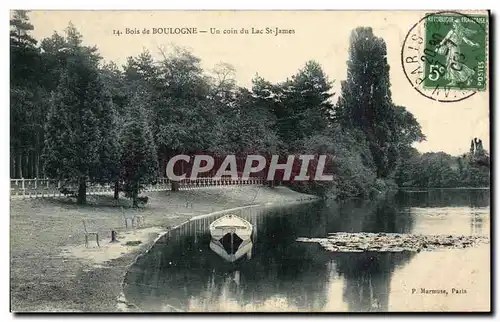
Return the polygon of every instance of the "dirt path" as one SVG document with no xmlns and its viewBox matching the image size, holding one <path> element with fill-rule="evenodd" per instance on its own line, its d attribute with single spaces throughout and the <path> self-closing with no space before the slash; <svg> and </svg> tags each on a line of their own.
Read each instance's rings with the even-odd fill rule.
<svg viewBox="0 0 500 322">
<path fill-rule="evenodd" d="M 129 201 L 121 200 L 118 206 L 110 196 L 90 196 L 86 206 L 78 206 L 66 199 L 37 199 L 11 200 L 10 228 L 11 292 L 11 311 L 18 312 L 49 311 L 63 311 L 106 312 L 116 310 L 116 298 L 120 295 L 122 278 L 128 266 L 139 253 L 151 245 L 159 234 L 193 217 L 221 210 L 254 204 L 283 203 L 309 199 L 312 197 L 295 192 L 283 187 L 271 188 L 255 186 L 234 186 L 185 191 L 173 193 L 169 191 L 148 193 L 149 203 L 144 209 L 136 210 L 127 208 Z M 99 232 L 101 244 L 99 249 L 92 241 L 87 249 L 84 244 L 83 219 L 89 222 L 94 222 L 90 228 Z M 125 215 L 141 214 L 146 222 L 138 229 L 126 228 L 120 206 L 124 206 Z M 118 244 L 110 243 L 112 229 L 118 232 Z"/>
</svg>

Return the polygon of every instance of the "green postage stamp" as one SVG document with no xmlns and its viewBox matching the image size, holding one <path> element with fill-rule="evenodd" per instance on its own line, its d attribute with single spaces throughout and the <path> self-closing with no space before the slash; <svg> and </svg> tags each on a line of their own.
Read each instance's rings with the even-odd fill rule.
<svg viewBox="0 0 500 322">
<path fill-rule="evenodd" d="M 424 88 L 433 88 L 437 87 L 464 90 L 475 90 L 484 91 L 486 87 L 486 62 L 488 17 L 483 15 L 464 15 L 456 13 L 432 14 L 425 19 L 425 39 L 426 49 L 423 58 L 425 69 Z"/>
</svg>

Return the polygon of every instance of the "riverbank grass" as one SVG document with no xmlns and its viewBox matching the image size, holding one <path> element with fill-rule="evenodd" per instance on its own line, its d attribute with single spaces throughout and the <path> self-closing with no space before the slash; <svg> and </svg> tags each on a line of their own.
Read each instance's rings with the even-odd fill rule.
<svg viewBox="0 0 500 322">
<path fill-rule="evenodd" d="M 40 311 L 68 311 L 101 312 L 116 310 L 116 298 L 120 295 L 122 278 L 128 266 L 140 252 L 148 248 L 158 235 L 194 217 L 226 209 L 256 204 L 265 204 L 288 203 L 312 198 L 312 196 L 295 192 L 284 187 L 269 188 L 260 186 L 232 186 L 174 192 L 167 191 L 147 193 L 149 201 L 146 207 L 137 209 L 127 207 L 130 201 L 123 199 L 118 203 L 110 196 L 88 196 L 88 205 L 80 206 L 66 198 L 54 199 L 18 199 L 10 201 L 10 255 L 11 311 L 19 312 Z M 100 248 L 91 240 L 85 248 L 83 219 L 93 223 L 92 229 L 99 233 Z M 131 227 L 126 228 L 120 206 L 124 206 L 125 216 L 138 214 L 144 217 L 144 224 L 138 229 Z M 117 232 L 118 243 L 110 243 L 112 230 Z"/>
</svg>

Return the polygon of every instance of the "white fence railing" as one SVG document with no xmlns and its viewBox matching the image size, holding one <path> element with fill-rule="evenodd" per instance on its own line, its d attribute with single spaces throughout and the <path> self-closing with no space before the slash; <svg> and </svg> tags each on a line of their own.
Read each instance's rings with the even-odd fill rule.
<svg viewBox="0 0 500 322">
<path fill-rule="evenodd" d="M 63 187 L 71 191 L 78 191 L 77 185 L 63 185 L 62 181 L 51 179 L 10 179 L 10 193 L 11 197 L 26 198 L 60 197 L 65 195 L 60 191 Z M 257 185 L 264 184 L 264 180 L 260 178 L 250 178 L 247 180 L 233 180 L 229 178 L 213 179 L 215 178 L 201 178 L 194 180 L 186 179 L 179 181 L 179 190 L 187 190 L 204 188 L 222 186 L 245 185 Z M 104 185 L 88 183 L 87 188 L 87 195 L 114 194 L 114 185 Z M 171 181 L 167 178 L 159 178 L 155 185 L 149 185 L 142 191 L 146 192 L 171 190 Z"/>
</svg>

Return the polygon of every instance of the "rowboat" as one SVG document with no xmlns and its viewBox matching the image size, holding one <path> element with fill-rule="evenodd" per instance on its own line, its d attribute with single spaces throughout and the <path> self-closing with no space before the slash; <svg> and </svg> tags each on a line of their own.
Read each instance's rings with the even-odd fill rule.
<svg viewBox="0 0 500 322">
<path fill-rule="evenodd" d="M 219 218 L 210 224 L 209 228 L 212 239 L 210 243 L 210 248 L 222 258 L 230 262 L 234 262 L 246 254 L 248 258 L 251 258 L 251 252 L 253 245 L 251 239 L 253 228 L 252 224 L 244 219 L 234 215 L 230 214 Z"/>
<path fill-rule="evenodd" d="M 219 242 L 212 240 L 210 243 L 210 248 L 218 255 L 225 260 L 232 263 L 243 257 L 245 254 L 247 257 L 247 259 L 251 259 L 252 253 L 253 243 L 249 240 L 242 243 L 240 247 L 238 247 L 237 251 L 233 254 L 228 253 L 226 249 Z"/>
</svg>

